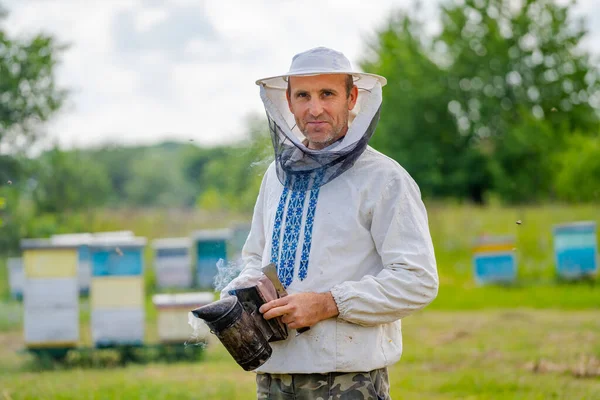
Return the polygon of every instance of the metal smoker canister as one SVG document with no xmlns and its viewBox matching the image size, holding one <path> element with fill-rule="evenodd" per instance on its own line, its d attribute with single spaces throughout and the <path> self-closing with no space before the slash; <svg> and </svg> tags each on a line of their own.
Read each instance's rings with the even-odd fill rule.
<svg viewBox="0 0 600 400">
<path fill-rule="evenodd" d="M 251 371 L 262 365 L 270 358 L 272 351 L 267 339 L 256 323 L 254 318 L 244 309 L 237 297 L 232 296 L 201 307 L 192 311 L 193 315 L 205 321 L 208 326 L 225 347 L 237 363 L 246 371 Z"/>
</svg>

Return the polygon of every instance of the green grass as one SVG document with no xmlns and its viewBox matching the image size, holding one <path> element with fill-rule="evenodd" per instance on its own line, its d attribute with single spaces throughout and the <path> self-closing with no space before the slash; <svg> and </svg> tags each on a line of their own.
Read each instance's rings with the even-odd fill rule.
<svg viewBox="0 0 600 400">
<path fill-rule="evenodd" d="M 516 208 L 459 206 L 430 204 L 428 208 L 441 285 L 438 297 L 426 310 L 404 321 L 405 352 L 402 360 L 390 369 L 393 399 L 600 399 L 600 282 L 560 283 L 555 279 L 552 239 L 552 225 L 569 221 L 594 220 L 600 225 L 600 206 L 548 206 Z M 218 343 L 210 343 L 203 361 L 193 363 L 133 365 L 122 368 L 76 368 L 37 372 L 29 356 L 17 352 L 23 345 L 21 329 L 21 305 L 16 302 L 0 302 L 0 399 L 255 399 L 253 374 L 242 371 Z M 197 229 L 227 226 L 229 221 L 243 218 L 199 213 L 143 210 L 100 213 L 91 231 L 128 229 L 149 239 L 173 236 L 185 236 Z M 509 287 L 492 286 L 477 287 L 472 276 L 471 249 L 474 239 L 482 233 L 515 235 L 518 261 L 518 281 Z M 147 343 L 156 343 L 155 314 L 150 299 L 153 290 L 152 253 L 149 247 L 145 252 L 147 299 Z M 90 344 L 89 308 L 85 299 L 81 304 L 81 344 Z M 0 259 L 0 299 L 9 299 L 4 262 Z M 584 378 L 576 375 L 582 371 L 595 376 Z"/>
<path fill-rule="evenodd" d="M 600 392 L 600 311 L 568 311 L 512 309 L 477 311 L 425 311 L 405 319 L 403 324 L 404 340 L 404 354 L 402 360 L 389 369 L 393 399 L 512 399 L 597 399 Z M 16 352 L 20 345 L 20 332 L 0 333 L 0 398 L 9 399 L 224 399 L 254 399 L 254 375 L 243 371 L 217 342 L 210 343 L 203 360 L 195 363 L 133 365 L 108 369 L 66 369 L 33 373 L 28 357 Z M 591 376 L 579 378 L 581 372 Z"/>
<path fill-rule="evenodd" d="M 600 227 L 600 205 L 559 206 L 555 205 L 514 208 L 491 206 L 487 207 L 436 205 L 428 206 L 429 223 L 441 277 L 449 284 L 461 284 L 472 281 L 472 247 L 476 237 L 483 234 L 498 235 L 511 235 L 516 238 L 515 249 L 518 265 L 518 280 L 524 283 L 551 283 L 555 277 L 555 265 L 552 232 L 552 227 L 557 224 L 585 220 L 595 221 Z M 515 222 L 521 220 L 521 225 Z"/>
<path fill-rule="evenodd" d="M 0 332 L 9 331 L 21 326 L 23 317 L 23 308 L 21 303 L 14 301 L 8 302 L 0 302 Z"/>
<path fill-rule="evenodd" d="M 556 285 L 552 225 L 573 221 L 588 220 L 596 221 L 600 227 L 600 205 L 555 205 L 516 207 L 453 205 L 428 204 L 429 225 L 434 243 L 440 278 L 444 287 L 459 291 L 465 299 L 456 305 L 467 303 L 479 307 L 486 303 L 479 300 L 487 294 L 473 283 L 472 248 L 475 239 L 481 234 L 512 235 L 516 238 L 515 249 L 518 265 L 518 279 L 515 290 L 507 292 L 508 298 L 514 298 L 515 302 L 499 303 L 504 307 L 517 306 L 540 307 L 576 307 L 589 305 L 588 297 L 582 295 L 580 304 L 557 294 L 580 290 L 570 289 L 568 285 Z M 174 236 L 186 236 L 196 229 L 228 227 L 233 221 L 242 221 L 251 217 L 240 215 L 229 215 L 217 213 L 154 210 L 144 210 L 126 211 L 102 211 L 97 214 L 92 231 L 128 229 L 151 240 L 155 238 Z M 152 253 L 150 247 L 145 252 L 147 289 L 153 289 Z M 520 288 L 530 294 L 529 287 L 535 287 L 541 296 L 512 295 Z M 444 298 L 444 302 L 453 303 L 450 299 Z M 521 221 L 520 225 L 516 224 L 517 219 Z M 559 286 L 558 293 L 553 290 Z M 468 300 L 472 294 L 473 302 Z M 498 291 L 492 290 L 493 295 Z"/>
<path fill-rule="evenodd" d="M 559 284 L 556 280 L 552 239 L 552 225 L 560 223 L 583 220 L 594 220 L 600 225 L 600 205 L 588 205 L 568 206 L 556 205 L 515 208 L 491 206 L 487 207 L 429 204 L 428 209 L 430 227 L 434 243 L 441 285 L 439 296 L 431 307 L 438 309 L 469 309 L 521 307 L 541 308 L 582 309 L 599 307 L 600 289 L 588 283 L 572 284 Z M 152 210 L 104 210 L 96 213 L 91 231 L 115 230 L 130 230 L 151 240 L 155 238 L 188 235 L 196 229 L 224 227 L 235 221 L 245 220 L 243 215 L 186 211 Z M 515 247 L 518 260 L 518 281 L 511 287 L 477 287 L 473 279 L 472 246 L 476 237 L 484 233 L 500 235 L 514 235 L 516 239 Z M 154 291 L 154 281 L 152 249 L 148 246 L 145 252 L 146 271 L 145 276 L 147 293 Z M 9 299 L 4 260 L 0 259 L 0 299 Z M 3 323 L 0 315 L 0 328 Z"/>
<path fill-rule="evenodd" d="M 523 307 L 539 309 L 584 310 L 600 310 L 600 284 L 581 283 L 546 285 L 514 286 L 509 287 L 495 286 L 489 286 L 479 287 L 469 284 L 463 286 L 444 283 L 442 277 L 438 296 L 429 307 L 438 310 L 477 310 L 503 308 L 512 308 Z"/>
</svg>

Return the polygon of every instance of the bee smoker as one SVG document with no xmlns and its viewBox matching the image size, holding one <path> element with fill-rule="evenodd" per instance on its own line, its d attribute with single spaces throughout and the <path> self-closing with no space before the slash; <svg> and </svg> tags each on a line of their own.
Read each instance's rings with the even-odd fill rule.
<svg viewBox="0 0 600 400">
<path fill-rule="evenodd" d="M 269 301 L 277 298 L 277 293 L 272 283 L 263 275 L 257 285 L 246 288 L 236 289 L 230 292 L 231 296 L 193 310 L 192 314 L 198 318 L 203 319 L 210 329 L 211 333 L 215 334 L 234 359 L 244 370 L 249 371 L 253 370 L 264 364 L 270 357 L 273 352 L 269 342 L 287 339 L 288 333 L 286 325 L 282 323 L 280 317 L 269 320 L 265 320 L 259 310 L 261 306 Z"/>
</svg>

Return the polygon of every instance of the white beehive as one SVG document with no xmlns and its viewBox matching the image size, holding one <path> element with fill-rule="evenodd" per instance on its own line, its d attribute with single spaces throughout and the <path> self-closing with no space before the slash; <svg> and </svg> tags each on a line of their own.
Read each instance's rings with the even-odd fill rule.
<svg viewBox="0 0 600 400">
<path fill-rule="evenodd" d="M 75 347 L 79 339 L 79 314 L 77 269 L 78 251 L 77 246 L 54 243 L 50 240 L 40 239 L 26 239 L 21 242 L 25 278 L 24 293 L 24 333 L 25 343 L 28 348 L 36 348 L 40 347 L 55 348 Z"/>
<path fill-rule="evenodd" d="M 210 332 L 208 326 L 203 322 L 197 325 L 201 328 L 194 332 L 188 321 L 190 311 L 194 309 L 210 303 L 214 301 L 214 294 L 211 292 L 199 292 L 197 293 L 165 294 L 154 295 L 152 299 L 157 312 L 157 327 L 159 340 L 164 343 L 183 343 L 190 339 L 197 341 L 206 340 Z"/>
<path fill-rule="evenodd" d="M 122 307 L 120 308 L 97 308 L 92 310 L 91 317 L 92 339 L 96 346 L 100 347 L 104 346 L 119 345 L 135 345 L 142 344 L 144 340 L 145 328 L 145 320 L 143 308 L 138 307 L 128 308 Z"/>
<path fill-rule="evenodd" d="M 166 238 L 162 239 L 153 240 L 155 274 L 156 278 L 156 285 L 159 289 L 172 288 L 190 288 L 192 284 L 191 253 L 191 247 L 192 241 L 188 238 Z"/>
<path fill-rule="evenodd" d="M 42 309 L 49 308 L 53 309 L 72 308 L 74 304 L 78 304 L 78 289 L 77 280 L 72 277 L 65 277 L 61 278 L 40 278 L 30 279 L 25 282 L 24 308 L 29 309 Z"/>
<path fill-rule="evenodd" d="M 18 299 L 22 298 L 23 294 L 25 280 L 25 276 L 22 262 L 22 258 L 12 257 L 7 259 L 8 278 L 11 297 Z"/>
<path fill-rule="evenodd" d="M 79 311 L 78 307 L 70 307 L 68 308 L 26 308 L 24 312 L 24 331 L 25 341 L 29 348 L 40 347 L 73 347 L 79 341 Z"/>
</svg>

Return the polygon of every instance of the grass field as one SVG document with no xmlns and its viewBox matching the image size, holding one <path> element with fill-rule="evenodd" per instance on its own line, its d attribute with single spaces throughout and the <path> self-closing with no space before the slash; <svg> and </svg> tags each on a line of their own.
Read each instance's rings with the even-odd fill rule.
<svg viewBox="0 0 600 400">
<path fill-rule="evenodd" d="M 593 282 L 562 284 L 555 279 L 552 240 L 552 225 L 576 220 L 595 220 L 600 226 L 600 206 L 554 206 L 515 208 L 432 205 L 428 207 L 441 284 L 439 296 L 425 311 L 405 319 L 403 328 L 405 350 L 402 360 L 390 369 L 393 399 L 600 399 L 600 286 Z M 8 300 L 5 269 L 0 260 L 0 305 L 0 400 L 11 399 L 254 399 L 254 374 L 242 371 L 218 343 L 210 344 L 202 361 L 191 363 L 134 365 L 109 369 L 77 368 L 39 371 L 28 356 L 18 353 L 23 344 L 21 336 L 21 305 Z M 128 229 L 148 238 L 186 235 L 196 228 L 219 227 L 219 221 L 229 219 L 221 215 L 176 212 L 148 211 L 133 212 L 103 212 L 90 231 Z M 475 237 L 483 233 L 515 235 L 519 270 L 517 283 L 509 287 L 477 287 L 472 277 L 471 247 Z M 147 307 L 147 341 L 155 342 L 155 316 L 149 301 Z M 89 344 L 88 314 L 85 301 L 82 305 L 82 342 Z M 148 292 L 152 289 L 153 275 L 149 267 L 146 276 Z M 149 248 L 146 255 L 147 265 L 152 266 Z"/>
<path fill-rule="evenodd" d="M 568 311 L 511 309 L 479 311 L 425 311 L 404 320 L 404 355 L 402 360 L 390 368 L 393 399 L 591 399 L 598 399 L 600 394 L 600 311 Z M 203 360 L 195 363 L 132 365 L 123 368 L 101 369 L 75 369 L 35 372 L 27 358 L 17 353 L 21 343 L 19 330 L 0 334 L 0 399 L 250 399 L 254 398 L 254 374 L 242 371 L 218 343 L 210 343 Z"/>
</svg>

